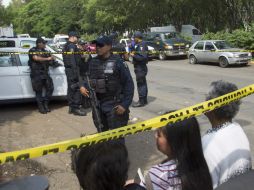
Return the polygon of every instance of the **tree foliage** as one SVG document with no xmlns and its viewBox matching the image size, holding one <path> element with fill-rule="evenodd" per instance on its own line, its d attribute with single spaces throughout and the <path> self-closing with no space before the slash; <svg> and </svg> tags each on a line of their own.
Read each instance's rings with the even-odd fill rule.
<svg viewBox="0 0 254 190">
<path fill-rule="evenodd" d="M 13 0 L 11 4 L 6 8 L 0 6 L 0 21 L 1 26 L 6 25 L 13 24 L 14 28 L 17 33 L 29 33 L 34 36 L 43 35 L 48 36 L 52 36 L 56 33 L 66 33 L 71 30 L 77 30 L 84 35 L 106 33 L 113 31 L 120 31 L 118 32 L 137 30 L 146 30 L 152 26 L 160 26 L 172 24 L 179 28 L 183 24 L 193 24 L 203 32 L 215 32 L 223 30 L 232 31 L 238 28 L 244 28 L 244 30 L 250 30 L 251 23 L 254 19 L 254 0 L 214 0 L 210 1 L 198 0 L 132 0 L 45 0 Z"/>
</svg>

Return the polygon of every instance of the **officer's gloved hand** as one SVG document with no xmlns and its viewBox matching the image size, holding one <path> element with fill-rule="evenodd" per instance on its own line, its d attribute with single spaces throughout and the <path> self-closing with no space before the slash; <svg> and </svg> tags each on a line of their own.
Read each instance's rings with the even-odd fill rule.
<svg viewBox="0 0 254 190">
<path fill-rule="evenodd" d="M 56 68 L 62 65 L 62 64 L 55 60 L 53 60 L 50 62 L 50 66 L 54 68 Z"/>
</svg>

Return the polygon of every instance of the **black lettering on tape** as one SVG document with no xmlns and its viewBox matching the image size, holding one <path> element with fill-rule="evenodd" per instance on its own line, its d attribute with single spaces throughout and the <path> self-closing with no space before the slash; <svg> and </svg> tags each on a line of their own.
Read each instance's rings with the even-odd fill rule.
<svg viewBox="0 0 254 190">
<path fill-rule="evenodd" d="M 52 148 L 54 149 L 44 150 L 43 151 L 43 155 L 47 155 L 51 153 L 58 153 L 59 152 L 59 148 Z"/>
<path fill-rule="evenodd" d="M 22 154 L 18 156 L 16 160 L 18 161 L 21 160 L 25 160 L 30 158 L 30 154 L 28 153 L 24 154 Z"/>
<path fill-rule="evenodd" d="M 81 148 L 86 147 L 90 145 L 90 142 L 84 142 L 86 143 L 81 143 L 78 148 Z"/>
<path fill-rule="evenodd" d="M 213 107 L 213 102 L 209 102 L 208 105 L 208 107 Z"/>
<path fill-rule="evenodd" d="M 166 118 L 162 118 L 161 117 L 160 122 L 167 121 L 167 119 Z"/>
<path fill-rule="evenodd" d="M 12 156 L 7 156 L 5 161 L 6 163 L 9 162 L 14 162 L 14 157 Z"/>
<path fill-rule="evenodd" d="M 216 100 L 214 101 L 214 105 L 221 103 L 221 99 Z"/>
<path fill-rule="evenodd" d="M 130 131 L 129 133 L 127 133 L 123 136 L 127 136 L 132 134 Z"/>
<path fill-rule="evenodd" d="M 138 130 L 133 133 L 136 134 L 142 132 L 142 130 Z"/>
<path fill-rule="evenodd" d="M 183 116 L 183 112 L 179 112 L 181 113 L 176 113 L 175 115 L 176 119 L 178 117 L 182 117 Z"/>
<path fill-rule="evenodd" d="M 193 111 L 198 111 L 200 109 L 204 109 L 204 107 L 205 106 L 201 105 L 197 107 L 195 107 L 194 106 Z"/>
<path fill-rule="evenodd" d="M 174 119 L 176 117 L 173 115 L 169 115 L 168 119 L 171 120 L 169 119 Z"/>
<path fill-rule="evenodd" d="M 228 101 L 228 97 L 224 97 L 223 99 L 224 103 L 226 101 Z"/>
<path fill-rule="evenodd" d="M 77 145 L 72 145 L 68 146 L 66 150 L 70 150 L 77 149 Z"/>
<path fill-rule="evenodd" d="M 149 127 L 143 130 L 144 131 L 149 131 L 153 128 L 151 127 Z"/>
</svg>

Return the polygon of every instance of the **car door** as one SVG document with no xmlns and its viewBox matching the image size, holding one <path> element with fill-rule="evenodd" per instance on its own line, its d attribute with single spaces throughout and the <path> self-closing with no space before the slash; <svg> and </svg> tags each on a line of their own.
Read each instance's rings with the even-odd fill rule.
<svg viewBox="0 0 254 190">
<path fill-rule="evenodd" d="M 216 54 L 214 44 L 213 46 L 212 42 L 206 42 L 205 45 L 204 56 L 205 60 L 203 61 L 210 62 L 215 62 L 219 59 L 216 59 Z"/>
<path fill-rule="evenodd" d="M 15 58 L 15 55 L 13 55 L 7 54 L 9 55 L 0 54 L 0 100 L 7 100 L 22 99 L 23 97 L 23 95 L 21 87 L 19 71 L 17 66 L 17 62 Z"/>
<path fill-rule="evenodd" d="M 26 53 L 17 55 L 18 65 L 18 67 L 21 79 L 21 85 L 22 91 L 24 98 L 34 98 L 35 96 L 35 94 L 32 88 L 31 80 L 30 76 L 31 72 L 29 65 L 28 67 L 28 62 L 29 58 L 28 54 L 24 54 Z"/>
<path fill-rule="evenodd" d="M 30 98 L 35 97 L 34 90 L 33 92 L 30 75 L 31 71 L 28 65 L 28 61 L 29 59 L 28 55 L 24 54 L 20 54 L 19 56 L 19 60 L 20 64 L 19 67 L 21 78 L 21 84 L 25 99 L 26 98 Z M 66 96 L 67 94 L 67 81 L 65 73 L 65 69 L 63 65 L 62 63 L 62 65 L 56 68 L 50 67 L 49 69 L 49 73 L 53 81 L 54 87 L 53 97 L 54 96 Z M 61 60 L 58 61 L 61 63 Z"/>
<path fill-rule="evenodd" d="M 58 61 L 62 65 L 55 68 L 53 67 L 49 67 L 49 73 L 53 81 L 54 87 L 53 97 L 54 96 L 66 96 L 67 94 L 67 80 L 65 72 L 65 68 L 62 61 L 58 58 L 55 60 Z"/>
<path fill-rule="evenodd" d="M 195 45 L 193 49 L 193 53 L 195 56 L 198 62 L 203 62 L 205 60 L 204 53 L 204 43 L 205 42 L 201 41 L 199 42 Z"/>
</svg>

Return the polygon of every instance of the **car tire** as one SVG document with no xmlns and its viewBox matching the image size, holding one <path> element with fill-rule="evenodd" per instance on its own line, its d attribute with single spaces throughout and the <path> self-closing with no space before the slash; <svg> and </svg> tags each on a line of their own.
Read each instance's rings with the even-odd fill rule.
<svg viewBox="0 0 254 190">
<path fill-rule="evenodd" d="M 198 63 L 196 57 L 194 55 L 190 55 L 189 58 L 189 63 L 192 64 L 197 64 Z"/>
<path fill-rule="evenodd" d="M 220 67 L 225 68 L 229 65 L 228 61 L 226 57 L 220 57 L 219 59 L 219 63 Z"/>
<path fill-rule="evenodd" d="M 162 51 L 160 51 L 159 54 L 159 60 L 166 60 L 167 57 L 166 56 L 164 52 Z"/>
</svg>

